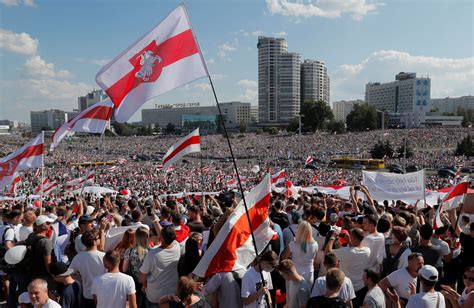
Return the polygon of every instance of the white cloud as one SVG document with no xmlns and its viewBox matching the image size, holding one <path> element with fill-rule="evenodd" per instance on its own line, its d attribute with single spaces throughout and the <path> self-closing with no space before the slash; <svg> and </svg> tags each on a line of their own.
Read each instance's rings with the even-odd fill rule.
<svg viewBox="0 0 474 308">
<path fill-rule="evenodd" d="M 204 91 L 211 90 L 211 85 L 208 83 L 198 83 L 193 85 L 193 88 L 200 89 L 198 90 Z"/>
<path fill-rule="evenodd" d="M 109 63 L 112 59 L 101 59 L 99 60 L 92 60 L 92 63 L 98 66 L 103 66 Z"/>
<path fill-rule="evenodd" d="M 273 33 L 274 36 L 279 37 L 283 37 L 287 35 L 288 34 L 284 31 L 279 31 L 281 32 Z"/>
<path fill-rule="evenodd" d="M 246 88 L 255 88 L 259 85 L 258 84 L 257 82 L 253 80 L 244 79 L 237 82 L 238 85 L 243 87 Z"/>
<path fill-rule="evenodd" d="M 34 0 L 22 0 L 24 1 L 18 0 L 0 0 L 0 3 L 5 5 L 6 6 L 18 6 L 22 4 L 29 7 L 34 7 L 36 6 L 34 2 Z"/>
<path fill-rule="evenodd" d="M 328 0 L 310 1 L 306 4 L 301 1 L 283 0 L 267 0 L 267 9 L 272 14 L 294 17 L 298 18 L 302 17 L 306 18 L 311 17 L 315 17 L 336 18 L 341 17 L 342 14 L 349 14 L 354 20 L 361 20 L 366 15 L 373 12 L 376 12 L 378 6 L 383 4 L 381 3 L 376 3 L 370 0 Z"/>
<path fill-rule="evenodd" d="M 207 62 L 205 63 L 210 64 L 214 64 L 215 62 L 216 61 L 212 58 L 209 59 L 205 61 Z"/>
<path fill-rule="evenodd" d="M 38 40 L 32 38 L 29 34 L 25 33 L 15 33 L 11 31 L 3 29 L 0 29 L 0 48 L 10 52 L 15 53 L 27 55 L 32 55 L 36 54 L 38 46 Z"/>
<path fill-rule="evenodd" d="M 431 79 L 431 97 L 435 98 L 449 96 L 458 96 L 471 94 L 474 87 L 474 57 L 456 59 L 450 58 L 439 58 L 421 55 L 412 55 L 406 52 L 391 50 L 382 50 L 373 53 L 359 63 L 353 64 L 345 64 L 338 67 L 331 76 L 331 100 L 335 101 L 343 99 L 355 99 L 364 97 L 365 87 L 366 83 L 371 82 L 386 82 L 393 81 L 396 74 L 401 71 L 410 72 L 416 72 L 418 76 L 429 76 Z"/>
<path fill-rule="evenodd" d="M 225 78 L 226 76 L 227 78 L 227 75 L 221 74 L 211 74 L 212 79 L 215 80 L 221 80 Z"/>
<path fill-rule="evenodd" d="M 227 56 L 229 52 L 233 52 L 237 50 L 238 45 L 238 41 L 239 40 L 235 39 L 231 42 L 225 42 L 222 44 L 218 46 L 218 53 L 217 53 L 220 58 L 227 61 L 231 61 L 231 59 Z"/>
<path fill-rule="evenodd" d="M 71 73 L 66 70 L 55 71 L 53 63 L 48 63 L 42 59 L 39 55 L 35 55 L 27 59 L 27 60 L 24 64 L 23 68 L 24 72 L 27 76 L 34 77 L 42 79 L 55 78 L 53 77 L 62 78 L 66 78 L 71 77 Z"/>
<path fill-rule="evenodd" d="M 252 36 L 256 37 L 259 36 L 264 35 L 264 31 L 259 30 L 251 31 L 240 30 L 236 33 L 239 34 L 240 34 L 244 36 Z"/>
</svg>

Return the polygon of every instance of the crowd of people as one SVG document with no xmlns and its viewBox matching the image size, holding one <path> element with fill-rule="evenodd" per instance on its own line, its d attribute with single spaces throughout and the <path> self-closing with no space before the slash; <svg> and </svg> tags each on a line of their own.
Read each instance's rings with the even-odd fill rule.
<svg viewBox="0 0 474 308">
<path fill-rule="evenodd" d="M 305 168 L 304 161 L 309 154 L 322 162 L 337 154 L 359 155 L 368 151 L 381 132 L 342 135 L 276 136 L 247 134 L 232 140 L 245 190 L 249 190 L 262 180 L 266 173 L 285 169 L 287 178 L 297 185 L 332 185 L 340 179 L 350 188 L 350 197 L 303 191 L 291 196 L 273 191 L 268 206 L 269 225 L 274 235 L 264 250 L 245 268 L 198 277 L 193 272 L 228 218 L 235 211 L 242 196 L 229 181 L 235 178 L 233 164 L 214 159 L 229 157 L 223 136 L 204 136 L 201 143 L 203 159 L 198 155 L 177 164 L 173 170 L 161 168 L 159 158 L 176 139 L 158 137 L 108 138 L 98 147 L 97 138 L 84 137 L 66 142 L 45 158 L 44 177 L 61 185 L 43 196 L 44 201 L 28 198 L 1 202 L 0 250 L 3 292 L 8 307 L 317 307 L 474 307 L 474 216 L 460 211 L 460 207 L 442 213 L 443 226 L 434 228 L 435 208 L 428 207 L 422 210 L 398 200 L 388 201 L 374 200 L 368 189 L 360 183 L 360 171 L 331 168 L 319 163 L 314 170 Z M 453 157 L 454 146 L 469 132 L 464 129 L 387 131 L 386 136 L 396 146 L 401 145 L 407 132 L 416 154 L 406 163 L 431 168 L 474 163 L 468 157 Z M 116 190 L 117 194 L 77 193 L 86 187 L 66 184 L 93 169 L 95 185 Z M 16 195 L 34 195 L 42 178 L 36 170 L 24 172 Z M 428 176 L 426 185 L 434 189 L 452 186 L 452 181 L 435 176 Z M 19 140 L 7 138 L 0 141 L 6 154 L 18 147 Z M 82 165 L 76 163 L 115 161 L 114 165 Z M 152 159 L 139 160 L 141 155 Z M 389 159 L 388 164 L 399 161 Z M 192 192 L 208 192 L 203 195 Z"/>
</svg>

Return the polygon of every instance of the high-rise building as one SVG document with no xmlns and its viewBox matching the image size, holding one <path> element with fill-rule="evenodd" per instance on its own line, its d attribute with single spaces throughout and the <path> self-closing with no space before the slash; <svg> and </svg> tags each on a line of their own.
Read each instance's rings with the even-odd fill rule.
<svg viewBox="0 0 474 308">
<path fill-rule="evenodd" d="M 61 110 L 51 109 L 52 110 L 35 111 L 31 111 L 30 114 L 31 127 L 32 135 L 34 136 L 40 133 L 44 128 L 48 128 L 52 130 L 55 130 L 61 126 L 65 122 L 68 120 L 67 113 Z"/>
<path fill-rule="evenodd" d="M 258 104 L 257 106 L 253 105 L 251 105 L 250 110 L 251 123 L 258 123 L 259 121 L 259 117 Z"/>
<path fill-rule="evenodd" d="M 259 124 L 281 124 L 288 123 L 293 118 L 299 116 L 300 106 L 300 76 L 301 58 L 299 54 L 295 53 L 288 53 L 288 46 L 285 38 L 277 38 L 260 36 L 258 39 L 258 96 L 259 120 Z"/>
<path fill-rule="evenodd" d="M 316 60 L 305 60 L 301 65 L 301 103 L 310 100 L 318 101 L 319 100 L 325 101 L 329 105 L 330 99 L 330 81 L 329 77 L 327 73 L 327 69 L 324 62 Z"/>
<path fill-rule="evenodd" d="M 87 95 L 78 97 L 78 108 L 79 112 L 81 112 L 94 104 L 104 100 L 108 97 L 106 93 L 102 90 L 94 90 L 90 92 Z"/>
<path fill-rule="evenodd" d="M 474 110 L 474 96 L 470 95 L 469 96 L 465 96 L 452 98 L 450 97 L 434 99 L 430 100 L 431 104 L 430 109 L 440 113 L 455 113 L 461 108 L 467 110 Z"/>
<path fill-rule="evenodd" d="M 408 127 L 418 127 L 422 126 L 425 120 L 425 114 L 430 110 L 430 88 L 431 82 L 430 78 L 417 78 L 415 73 L 406 73 L 402 72 L 396 75 L 395 81 L 386 83 L 370 83 L 366 84 L 365 101 L 370 105 L 378 109 L 397 114 L 403 114 L 406 119 Z"/>
<path fill-rule="evenodd" d="M 334 113 L 335 120 L 339 121 L 346 122 L 347 115 L 353 110 L 356 104 L 361 105 L 365 104 L 366 103 L 362 100 L 343 101 L 339 101 L 333 102 L 333 115 Z"/>
</svg>

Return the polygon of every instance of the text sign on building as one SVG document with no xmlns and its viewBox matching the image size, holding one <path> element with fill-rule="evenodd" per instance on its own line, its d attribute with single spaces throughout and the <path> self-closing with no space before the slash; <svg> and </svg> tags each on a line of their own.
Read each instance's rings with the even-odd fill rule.
<svg viewBox="0 0 474 308">
<path fill-rule="evenodd" d="M 362 171 L 364 185 L 366 185 L 373 198 L 377 200 L 419 200 L 424 199 L 425 183 L 425 179 L 424 170 L 406 174 L 399 174 L 384 172 L 376 172 Z"/>
</svg>

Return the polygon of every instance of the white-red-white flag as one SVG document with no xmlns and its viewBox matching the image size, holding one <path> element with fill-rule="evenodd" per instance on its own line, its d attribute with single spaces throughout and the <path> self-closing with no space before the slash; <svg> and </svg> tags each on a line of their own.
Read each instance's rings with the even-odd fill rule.
<svg viewBox="0 0 474 308">
<path fill-rule="evenodd" d="M 113 172 L 114 171 L 119 169 L 119 166 L 113 166 L 109 168 L 109 171 Z"/>
<path fill-rule="evenodd" d="M 307 165 L 311 164 L 312 160 L 313 162 L 313 157 L 310 155 L 309 155 L 306 160 L 305 163 L 305 165 Z"/>
<path fill-rule="evenodd" d="M 47 179 L 44 179 L 42 183 L 40 182 L 35 190 L 35 192 L 36 194 L 40 192 L 42 188 L 42 187 L 46 186 L 49 182 L 49 179 L 45 178 Z"/>
<path fill-rule="evenodd" d="M 318 181 L 318 178 L 316 174 L 313 175 L 310 185 L 311 184 L 312 185 Z"/>
<path fill-rule="evenodd" d="M 43 191 L 44 194 L 48 194 L 52 192 L 52 189 L 58 186 L 58 182 L 56 181 L 54 181 L 44 186 Z"/>
<path fill-rule="evenodd" d="M 166 169 L 170 166 L 175 162 L 179 160 L 186 155 L 197 152 L 201 152 L 200 143 L 199 127 L 192 132 L 188 135 L 180 140 L 171 147 L 167 152 L 163 158 L 163 168 Z"/>
<path fill-rule="evenodd" d="M 286 182 L 285 180 L 285 188 L 286 186 L 285 195 L 288 198 L 292 197 L 294 198 L 298 197 L 298 191 L 294 186 L 291 180 L 287 180 Z"/>
<path fill-rule="evenodd" d="M 444 197 L 437 210 L 435 216 L 434 224 L 433 229 L 437 229 L 443 226 L 440 214 L 444 211 L 451 210 L 457 208 L 464 199 L 467 193 L 469 186 L 469 181 L 463 179 L 463 181 L 454 186 L 448 194 Z"/>
<path fill-rule="evenodd" d="M 116 107 L 115 118 L 118 122 L 125 122 L 147 101 L 152 98 L 200 78 L 208 76 L 208 71 L 192 30 L 184 5 L 180 5 L 174 10 L 159 24 L 100 70 L 96 76 L 96 81 L 99 85 L 108 95 Z"/>
<path fill-rule="evenodd" d="M 39 168 L 43 166 L 44 142 L 44 134 L 42 131 L 39 135 L 23 146 L 0 160 L 0 190 L 10 185 L 15 177 L 15 172 L 17 172 L 33 168 Z"/>
<path fill-rule="evenodd" d="M 95 171 L 91 170 L 85 175 L 81 177 L 68 181 L 67 184 L 69 186 L 77 186 L 82 184 L 86 182 L 94 182 L 95 180 L 94 175 L 95 177 Z"/>
<path fill-rule="evenodd" d="M 11 195 L 16 195 L 16 190 L 17 186 L 21 181 L 21 177 L 18 172 L 15 172 L 14 174 L 14 178 L 11 183 L 11 187 L 9 193 Z"/>
<path fill-rule="evenodd" d="M 285 182 L 286 176 L 285 170 L 282 170 L 278 172 L 277 173 L 272 175 L 271 178 L 271 183 L 274 185 L 278 184 L 283 183 Z"/>
<path fill-rule="evenodd" d="M 98 133 L 102 133 L 104 132 L 108 121 L 111 117 L 113 109 L 113 103 L 108 99 L 103 101 L 96 103 L 70 119 L 58 128 L 54 133 L 52 137 L 52 142 L 50 147 L 50 151 L 53 151 L 65 137 L 73 135 L 75 132 Z"/>
<path fill-rule="evenodd" d="M 259 255 L 267 245 L 274 234 L 270 226 L 270 222 L 268 218 L 268 208 L 270 203 L 271 187 L 270 175 L 267 175 L 260 184 L 250 191 L 245 197 L 248 208 L 248 213 L 250 218 L 251 228 L 249 225 L 244 205 L 242 200 L 237 206 L 234 211 L 229 217 L 210 246 L 206 251 L 193 273 L 200 277 L 208 277 L 215 273 L 222 272 L 228 272 L 240 269 L 246 269 L 249 264 L 255 259 L 256 255 L 252 240 L 251 231 L 252 228 Z"/>
<path fill-rule="evenodd" d="M 127 162 L 127 159 L 123 158 L 118 158 L 117 161 L 118 162 L 122 164 Z"/>
</svg>

